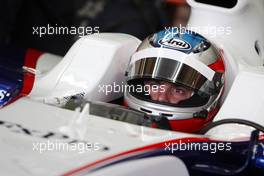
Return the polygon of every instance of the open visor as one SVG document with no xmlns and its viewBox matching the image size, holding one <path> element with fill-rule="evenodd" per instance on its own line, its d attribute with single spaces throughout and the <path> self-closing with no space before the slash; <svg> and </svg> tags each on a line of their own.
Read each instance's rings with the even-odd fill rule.
<svg viewBox="0 0 264 176">
<path fill-rule="evenodd" d="M 206 77 L 196 70 L 188 65 L 178 61 L 171 59 L 158 57 L 158 58 L 153 57 L 151 58 L 144 58 L 136 61 L 131 64 L 128 69 L 128 81 L 130 82 L 131 80 L 143 78 L 149 79 L 153 79 L 162 80 L 181 85 L 185 86 L 194 90 L 195 91 L 204 93 L 209 95 L 213 94 L 213 89 L 215 89 L 213 81 L 209 81 Z"/>
</svg>

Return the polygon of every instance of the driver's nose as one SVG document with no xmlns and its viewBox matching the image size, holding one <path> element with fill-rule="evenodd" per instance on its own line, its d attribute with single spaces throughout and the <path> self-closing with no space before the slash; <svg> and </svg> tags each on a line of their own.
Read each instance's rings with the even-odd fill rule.
<svg viewBox="0 0 264 176">
<path fill-rule="evenodd" d="M 161 85 L 160 84 L 160 88 L 158 92 L 158 99 L 156 99 L 160 102 L 169 102 L 168 94 L 169 88 L 170 90 L 170 85 L 166 83 L 165 83 Z"/>
<path fill-rule="evenodd" d="M 158 101 L 161 102 L 168 102 L 168 100 L 165 93 L 159 93 L 158 97 Z"/>
</svg>

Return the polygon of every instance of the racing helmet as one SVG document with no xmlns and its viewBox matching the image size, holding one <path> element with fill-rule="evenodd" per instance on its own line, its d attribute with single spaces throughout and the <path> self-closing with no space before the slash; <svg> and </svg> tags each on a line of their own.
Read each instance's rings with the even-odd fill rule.
<svg viewBox="0 0 264 176">
<path fill-rule="evenodd" d="M 225 69 L 223 59 L 221 52 L 215 45 L 199 34 L 189 30 L 181 31 L 173 28 L 170 30 L 164 30 L 149 36 L 140 44 L 137 50 L 132 56 L 126 72 L 127 79 L 126 82 L 126 90 L 124 96 L 125 105 L 131 108 L 145 113 L 150 117 L 164 117 L 168 122 L 171 130 L 187 132 L 197 132 L 213 120 L 213 118 L 219 110 L 221 97 L 223 93 L 225 80 L 224 75 Z M 162 90 L 167 93 L 167 98 L 171 101 L 162 101 L 158 98 L 153 98 L 150 92 L 154 92 L 154 88 L 159 94 Z M 178 101 L 172 100 L 175 96 Z"/>
</svg>

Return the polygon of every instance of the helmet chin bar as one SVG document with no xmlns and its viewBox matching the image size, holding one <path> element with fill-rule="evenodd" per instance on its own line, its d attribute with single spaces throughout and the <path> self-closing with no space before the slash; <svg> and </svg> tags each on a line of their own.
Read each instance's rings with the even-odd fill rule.
<svg viewBox="0 0 264 176">
<path fill-rule="evenodd" d="M 193 117 L 196 118 L 207 118 L 208 116 L 208 110 L 204 110 L 197 112 L 193 114 Z"/>
<path fill-rule="evenodd" d="M 212 100 L 209 100 L 207 104 L 201 107 L 194 107 L 182 108 L 174 107 L 166 105 L 158 104 L 151 102 L 141 100 L 133 96 L 129 93 L 125 91 L 125 101 L 129 104 L 127 105 L 133 109 L 143 112 L 148 115 L 152 116 L 161 117 L 165 117 L 169 120 L 183 120 L 195 118 L 207 118 L 206 114 L 217 105 L 218 100 L 220 96 L 219 97 L 215 99 L 215 101 L 211 103 Z M 209 98 L 212 99 L 214 98 Z M 202 115 L 200 116 L 197 115 Z"/>
</svg>

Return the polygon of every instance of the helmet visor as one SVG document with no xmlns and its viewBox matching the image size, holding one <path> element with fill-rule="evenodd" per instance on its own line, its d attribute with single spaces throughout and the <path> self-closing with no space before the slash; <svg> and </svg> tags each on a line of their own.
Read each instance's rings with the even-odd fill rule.
<svg viewBox="0 0 264 176">
<path fill-rule="evenodd" d="M 130 66 L 128 72 L 128 81 L 131 80 L 141 78 L 149 78 L 167 81 L 172 83 L 176 83 L 185 86 L 194 90 L 198 90 L 209 94 L 209 89 L 205 88 L 210 85 L 210 81 L 204 76 L 196 70 L 189 66 L 183 63 L 179 62 L 175 60 L 164 58 L 156 58 L 152 57 L 154 58 L 144 58 L 136 61 L 132 64 Z"/>
</svg>

